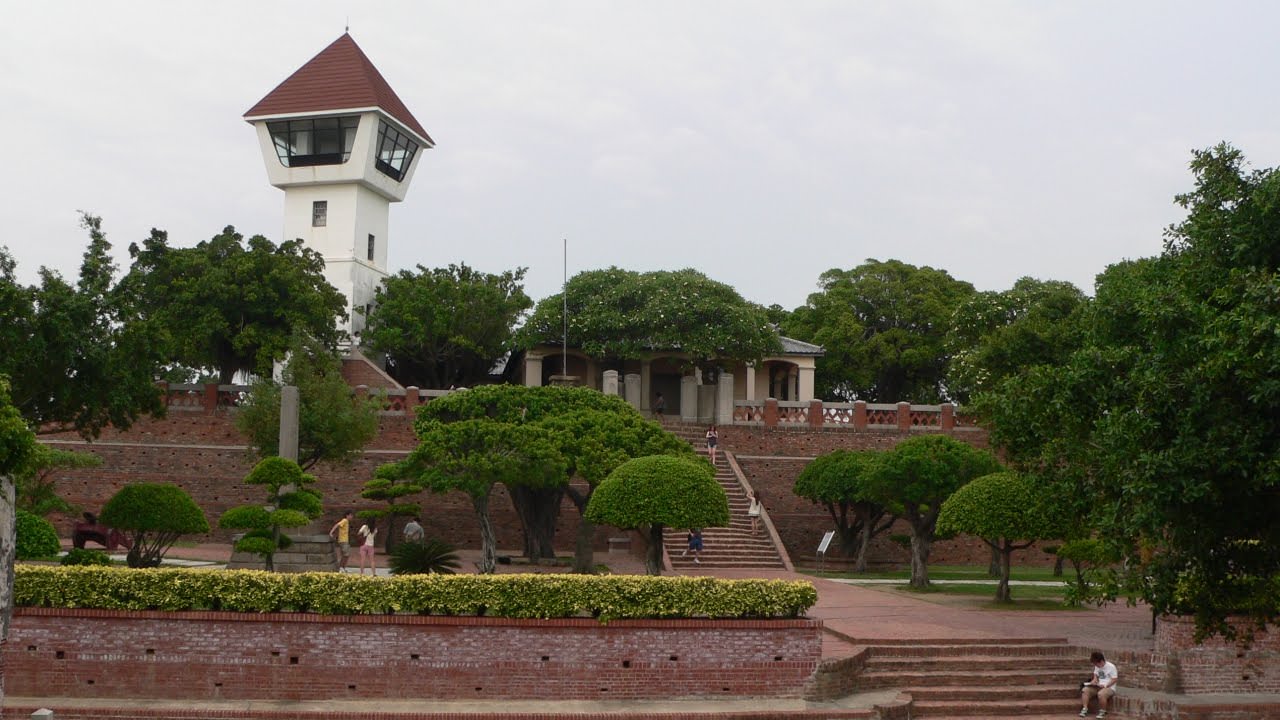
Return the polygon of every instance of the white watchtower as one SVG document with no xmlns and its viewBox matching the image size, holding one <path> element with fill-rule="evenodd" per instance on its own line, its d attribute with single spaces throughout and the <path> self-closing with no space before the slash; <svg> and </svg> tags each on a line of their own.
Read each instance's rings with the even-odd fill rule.
<svg viewBox="0 0 1280 720">
<path fill-rule="evenodd" d="M 404 200 L 421 151 L 435 146 L 433 141 L 348 33 L 342 35 L 253 106 L 243 117 L 257 130 L 270 184 L 285 191 L 284 240 L 300 239 L 325 258 L 327 280 L 347 297 L 350 320 L 345 329 L 355 334 L 364 327 L 364 318 L 387 271 L 389 203 Z"/>
</svg>

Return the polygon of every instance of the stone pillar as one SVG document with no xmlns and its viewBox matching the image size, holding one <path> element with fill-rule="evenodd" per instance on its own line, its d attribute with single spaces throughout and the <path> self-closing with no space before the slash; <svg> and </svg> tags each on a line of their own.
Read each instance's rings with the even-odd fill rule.
<svg viewBox="0 0 1280 720">
<path fill-rule="evenodd" d="M 777 399 L 771 397 L 766 399 L 764 409 L 763 418 L 765 426 L 774 427 L 778 425 L 779 419 L 779 408 Z"/>
<path fill-rule="evenodd" d="M 647 360 L 641 360 L 640 387 L 640 395 L 641 401 L 640 409 L 646 411 L 651 409 L 652 398 L 653 394 L 651 378 L 651 361 Z"/>
<path fill-rule="evenodd" d="M 808 426 L 815 428 L 819 428 L 823 427 L 825 420 L 823 413 L 823 402 L 820 400 L 812 399 L 809 402 L 808 417 Z"/>
<path fill-rule="evenodd" d="M 696 379 L 693 375 L 686 375 L 681 378 L 680 393 L 680 419 L 684 422 L 693 423 L 698 421 L 698 387 Z"/>
<path fill-rule="evenodd" d="M 539 387 L 542 383 L 543 358 L 540 356 L 534 356 L 526 354 L 524 362 L 524 377 L 525 385 L 529 387 Z"/>
<path fill-rule="evenodd" d="M 602 393 L 606 395 L 619 395 L 618 371 L 614 370 L 607 370 L 603 372 L 602 387 Z"/>
<path fill-rule="evenodd" d="M 949 431 L 955 429 L 955 406 L 950 403 L 943 403 L 941 407 L 940 427 L 945 431 Z"/>
<path fill-rule="evenodd" d="M 299 389 L 295 386 L 284 386 L 281 390 L 281 397 L 278 444 L 280 457 L 297 462 L 299 449 Z"/>
<path fill-rule="evenodd" d="M 624 396 L 627 403 L 637 410 L 641 410 L 642 406 L 642 395 L 641 390 L 642 386 L 641 377 L 638 373 L 629 373 L 625 375 L 623 387 Z"/>
<path fill-rule="evenodd" d="M 899 402 L 897 405 L 897 423 L 899 431 L 908 431 L 911 429 L 910 408 L 910 403 L 906 402 Z"/>
<path fill-rule="evenodd" d="M 857 430 L 865 430 L 868 424 L 867 407 L 867 402 L 858 399 L 854 404 L 853 427 Z"/>
<path fill-rule="evenodd" d="M 204 412 L 210 414 L 216 411 L 218 398 L 218 383 L 205 383 L 204 387 L 203 406 Z"/>
<path fill-rule="evenodd" d="M 800 401 L 800 388 L 799 367 L 793 366 L 789 372 L 788 380 L 790 393 L 790 401 Z"/>
<path fill-rule="evenodd" d="M 756 367 L 752 364 L 745 365 L 745 400 L 751 401 L 755 400 L 756 378 Z"/>
<path fill-rule="evenodd" d="M 715 424 L 720 425 L 729 425 L 733 423 L 734 417 L 734 376 L 729 373 L 721 373 L 717 387 L 716 400 L 716 415 Z"/>
<path fill-rule="evenodd" d="M 697 417 L 699 422 L 707 424 L 715 422 L 716 414 L 717 385 L 708 385 L 700 384 L 696 386 L 696 392 L 698 400 Z"/>
<path fill-rule="evenodd" d="M 806 401 L 813 400 L 815 396 L 815 367 L 810 367 L 800 366 L 798 369 L 798 380 L 797 399 L 801 401 Z"/>
</svg>

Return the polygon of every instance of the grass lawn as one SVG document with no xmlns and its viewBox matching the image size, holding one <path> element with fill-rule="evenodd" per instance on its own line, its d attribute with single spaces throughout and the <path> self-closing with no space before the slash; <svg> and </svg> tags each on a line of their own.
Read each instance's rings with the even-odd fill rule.
<svg viewBox="0 0 1280 720">
<path fill-rule="evenodd" d="M 905 585 L 888 585 L 868 586 L 869 589 L 904 595 L 941 604 L 966 607 L 976 609 L 1046 611 L 1074 611 L 1082 609 L 1063 605 L 1063 588 L 1059 586 L 1011 586 L 1012 603 L 998 603 L 994 601 L 995 585 L 991 583 L 962 583 L 958 584 L 934 585 L 927 591 L 914 590 Z"/>
</svg>

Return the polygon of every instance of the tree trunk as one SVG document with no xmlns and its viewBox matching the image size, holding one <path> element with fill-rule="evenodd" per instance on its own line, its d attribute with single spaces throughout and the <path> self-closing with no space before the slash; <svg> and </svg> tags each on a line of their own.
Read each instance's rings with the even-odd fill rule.
<svg viewBox="0 0 1280 720">
<path fill-rule="evenodd" d="M 1053 571 L 1053 577 L 1062 577 L 1064 569 L 1064 559 L 1061 554 L 1055 553 L 1056 558 Z"/>
<path fill-rule="evenodd" d="M 920 590 L 924 590 L 930 587 L 927 569 L 928 559 L 931 547 L 931 539 L 928 533 L 918 527 L 913 522 L 911 537 L 911 572 L 910 587 Z"/>
<path fill-rule="evenodd" d="M 991 546 L 1000 559 L 1000 578 L 996 590 L 996 603 L 1007 603 L 1012 602 L 1009 584 L 1010 576 L 1011 555 L 1013 549 L 1011 541 L 1004 539 L 997 550 L 995 545 Z"/>
<path fill-rule="evenodd" d="M 595 569 L 593 546 L 596 526 L 581 515 L 575 545 L 575 552 L 573 572 L 580 574 L 593 574 Z"/>
<path fill-rule="evenodd" d="M 15 486 L 12 476 L 0 474 L 0 649 L 3 649 L 4 643 L 7 639 L 13 610 L 13 592 L 16 543 L 16 527 Z M 0 683 L 0 701 L 3 701 L 3 687 Z"/>
<path fill-rule="evenodd" d="M 389 557 L 395 544 L 395 524 L 396 514 L 390 514 L 388 517 L 388 524 L 384 544 L 384 551 Z"/>
<path fill-rule="evenodd" d="M 867 572 L 867 555 L 872 532 L 871 522 L 864 522 L 859 533 L 859 546 L 855 558 L 853 571 L 859 573 Z"/>
<path fill-rule="evenodd" d="M 544 558 L 555 558 L 554 535 L 564 491 L 563 488 L 533 489 L 516 486 L 508 488 L 512 503 L 521 521 L 524 537 L 524 554 L 532 563 Z"/>
<path fill-rule="evenodd" d="M 646 574 L 651 575 L 661 575 L 663 546 L 663 524 L 653 524 L 649 530 L 648 545 L 646 549 Z"/>
<path fill-rule="evenodd" d="M 988 574 L 990 577 L 997 578 L 1001 576 L 1002 568 L 1002 552 L 998 547 L 997 542 L 987 541 L 991 551 L 989 561 Z"/>
<path fill-rule="evenodd" d="M 473 496 L 473 507 L 476 513 L 480 526 L 482 545 L 482 553 L 478 568 L 479 574 L 491 574 L 495 573 L 496 563 L 495 536 L 488 512 L 489 495 Z"/>
</svg>

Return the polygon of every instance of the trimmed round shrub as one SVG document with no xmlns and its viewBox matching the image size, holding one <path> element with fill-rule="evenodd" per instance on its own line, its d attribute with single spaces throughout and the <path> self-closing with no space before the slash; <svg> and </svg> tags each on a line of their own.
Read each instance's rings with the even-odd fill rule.
<svg viewBox="0 0 1280 720">
<path fill-rule="evenodd" d="M 65 566 L 82 565 L 98 565 L 107 566 L 111 565 L 111 560 L 107 553 L 100 550 L 77 548 L 72 548 L 61 559 L 60 564 Z"/>
<path fill-rule="evenodd" d="M 454 574 L 461 566 L 454 548 L 446 543 L 437 539 L 432 539 L 425 541 L 406 541 L 395 546 L 389 557 L 390 574 L 397 575 L 420 574 Z"/>
<path fill-rule="evenodd" d="M 24 560 L 56 556 L 62 549 L 57 533 L 52 524 L 43 518 L 18 508 L 15 519 L 16 531 L 16 559 Z"/>
<path fill-rule="evenodd" d="M 132 542 L 127 558 L 130 567 L 154 567 L 159 565 L 164 555 L 180 535 L 208 532 L 210 528 L 204 514 L 187 493 L 174 484 L 139 483 L 125 486 L 105 504 L 99 519 L 102 524 L 119 529 L 129 534 Z"/>
</svg>

